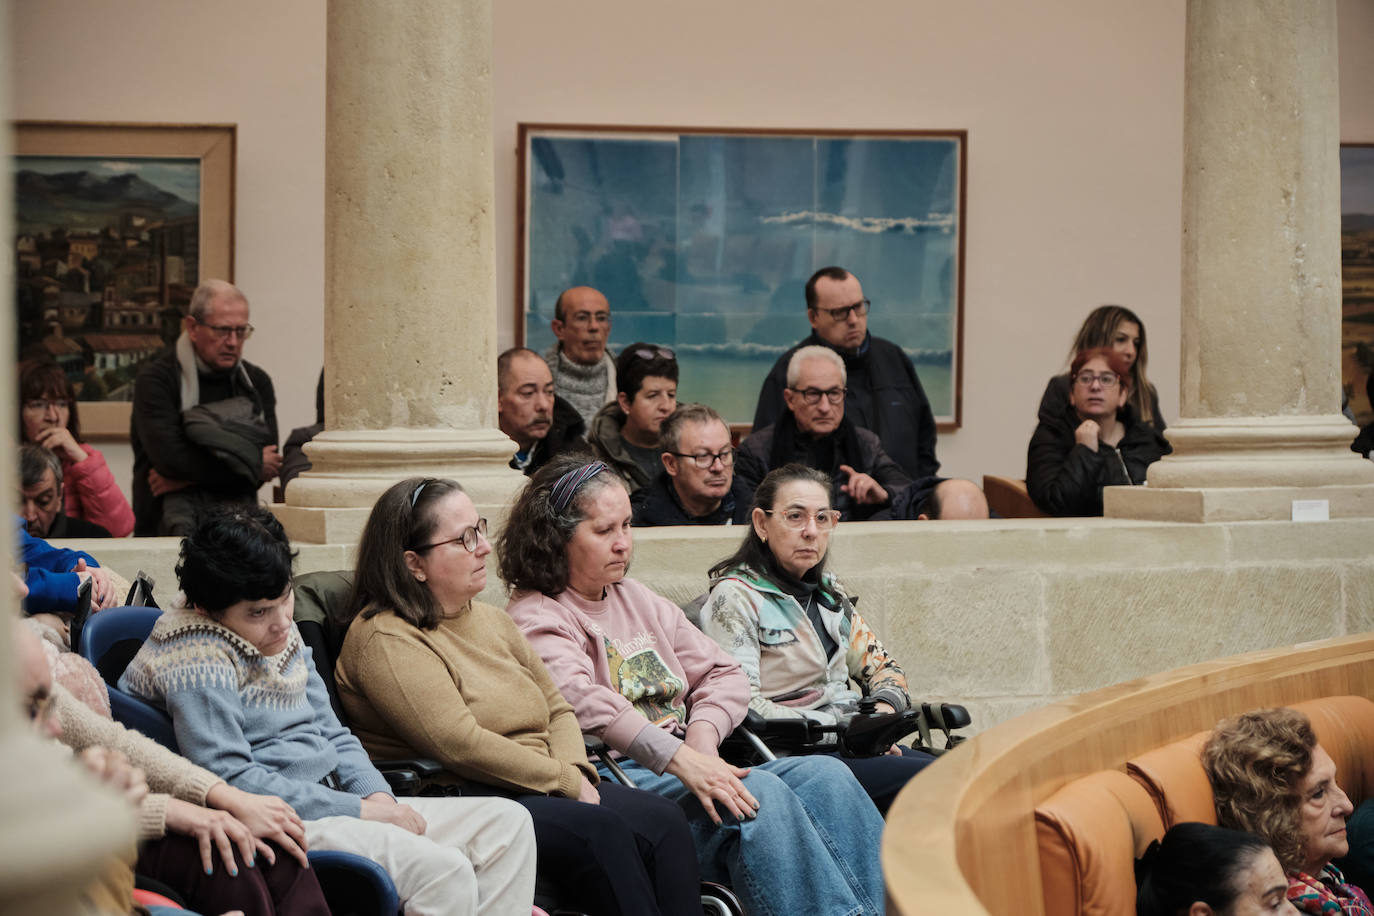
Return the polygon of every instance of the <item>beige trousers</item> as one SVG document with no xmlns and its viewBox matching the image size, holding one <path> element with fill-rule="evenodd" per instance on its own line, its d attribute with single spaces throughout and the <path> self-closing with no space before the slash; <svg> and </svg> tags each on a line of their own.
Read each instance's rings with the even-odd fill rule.
<svg viewBox="0 0 1374 916">
<path fill-rule="evenodd" d="M 534 833 L 529 813 L 514 801 L 498 798 L 441 798 L 409 797 L 399 800 L 415 809 L 428 823 L 423 837 L 391 824 L 343 816 L 328 817 L 304 822 L 310 849 L 352 852 L 375 861 L 391 875 L 408 916 L 528 916 L 532 907 L 536 858 Z"/>
</svg>

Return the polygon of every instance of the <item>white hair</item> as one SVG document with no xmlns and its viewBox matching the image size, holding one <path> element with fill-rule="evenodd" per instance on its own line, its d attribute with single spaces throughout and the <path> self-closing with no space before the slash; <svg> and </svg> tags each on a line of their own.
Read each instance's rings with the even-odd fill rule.
<svg viewBox="0 0 1374 916">
<path fill-rule="evenodd" d="M 791 358 L 787 366 L 786 380 L 788 387 L 795 387 L 799 378 L 802 364 L 809 359 L 821 359 L 830 361 L 839 371 L 842 385 L 847 382 L 847 375 L 843 359 L 831 348 L 818 345 L 810 345 L 798 349 Z"/>
<path fill-rule="evenodd" d="M 234 285 L 226 281 L 215 279 L 207 279 L 198 286 L 192 295 L 188 309 L 188 315 L 198 320 L 203 319 L 211 303 L 222 296 L 248 303 L 245 295 Z"/>
</svg>

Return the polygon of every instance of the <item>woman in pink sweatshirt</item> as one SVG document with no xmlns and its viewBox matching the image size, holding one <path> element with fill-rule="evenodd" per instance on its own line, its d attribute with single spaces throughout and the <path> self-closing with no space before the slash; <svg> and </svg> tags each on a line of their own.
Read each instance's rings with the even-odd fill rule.
<svg viewBox="0 0 1374 916">
<path fill-rule="evenodd" d="M 20 442 L 35 442 L 55 453 L 61 462 L 65 515 L 93 522 L 105 528 L 115 537 L 127 537 L 135 526 L 132 509 L 117 485 L 102 453 L 82 441 L 74 388 L 61 367 L 51 360 L 29 360 L 19 365 L 20 421 Z"/>
<path fill-rule="evenodd" d="M 749 684 L 739 665 L 689 622 L 678 607 L 626 575 L 632 549 L 631 510 L 626 484 L 605 465 L 576 455 L 556 458 L 535 474 L 517 500 L 498 544 L 501 574 L 513 594 L 507 610 L 541 656 L 560 691 L 574 708 L 581 728 L 626 758 L 621 764 L 637 786 L 678 800 L 691 820 L 704 879 L 730 882 L 751 914 L 794 913 L 840 914 L 881 913 L 884 899 L 879 853 L 883 819 L 847 768 L 836 759 L 820 756 L 780 758 L 749 770 L 732 766 L 718 757 L 718 744 L 745 717 Z"/>
</svg>

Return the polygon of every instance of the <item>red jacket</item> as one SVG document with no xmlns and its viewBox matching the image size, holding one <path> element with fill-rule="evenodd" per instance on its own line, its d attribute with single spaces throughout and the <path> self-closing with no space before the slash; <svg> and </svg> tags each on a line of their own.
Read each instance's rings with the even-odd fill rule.
<svg viewBox="0 0 1374 916">
<path fill-rule="evenodd" d="M 69 461 L 66 453 L 59 453 L 62 459 L 65 500 L 65 513 L 70 516 L 87 520 L 103 526 L 115 537 L 127 537 L 133 531 L 134 517 L 131 507 L 118 487 L 102 453 L 84 442 L 81 446 L 88 458 L 78 463 Z"/>
</svg>

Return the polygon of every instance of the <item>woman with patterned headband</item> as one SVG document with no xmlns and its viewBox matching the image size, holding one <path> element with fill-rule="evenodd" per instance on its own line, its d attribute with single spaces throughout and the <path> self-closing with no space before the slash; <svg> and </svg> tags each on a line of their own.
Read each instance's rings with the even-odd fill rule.
<svg viewBox="0 0 1374 916">
<path fill-rule="evenodd" d="M 638 786 L 679 801 L 691 821 L 704 879 L 730 882 L 750 913 L 801 912 L 825 914 L 882 913 L 885 900 L 878 852 L 883 819 L 846 767 L 830 757 L 785 757 L 748 770 L 731 766 L 718 756 L 718 744 L 745 716 L 750 684 L 737 664 L 689 622 L 678 607 L 626 576 L 632 548 L 630 501 L 624 482 L 604 464 L 566 455 L 538 471 L 518 497 L 498 545 L 502 577 L 513 592 L 508 611 L 545 662 L 556 685 L 574 709 L 583 732 L 595 736 L 624 758 L 621 763 Z"/>
</svg>

